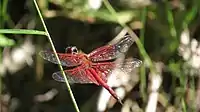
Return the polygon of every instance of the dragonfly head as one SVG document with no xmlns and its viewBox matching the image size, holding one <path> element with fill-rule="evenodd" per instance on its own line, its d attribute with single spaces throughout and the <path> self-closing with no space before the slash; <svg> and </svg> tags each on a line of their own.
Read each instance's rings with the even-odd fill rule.
<svg viewBox="0 0 200 112">
<path fill-rule="evenodd" d="M 74 46 L 70 46 L 66 48 L 65 51 L 66 53 L 73 54 L 77 54 L 78 53 L 78 49 Z"/>
</svg>

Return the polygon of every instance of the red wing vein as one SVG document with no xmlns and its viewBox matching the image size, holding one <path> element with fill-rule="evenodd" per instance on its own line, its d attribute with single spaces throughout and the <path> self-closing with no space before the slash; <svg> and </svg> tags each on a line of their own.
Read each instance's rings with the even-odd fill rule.
<svg viewBox="0 0 200 112">
<path fill-rule="evenodd" d="M 119 57 L 119 55 L 126 53 L 131 45 L 132 45 L 134 41 L 132 40 L 130 36 L 125 36 L 122 40 L 117 43 L 113 45 L 107 45 L 99 48 L 93 51 L 89 54 L 88 55 L 89 59 L 94 62 L 98 62 L 110 60 L 117 59 L 115 58 Z"/>
<path fill-rule="evenodd" d="M 67 70 L 64 71 L 69 82 L 70 83 L 83 83 L 81 84 L 88 83 L 93 83 L 98 84 L 94 77 L 89 73 L 87 71 L 88 68 L 80 66 L 73 69 Z M 52 76 L 54 80 L 61 82 L 65 82 L 64 78 L 61 72 L 57 72 L 52 75 Z"/>
<path fill-rule="evenodd" d="M 109 74 L 110 75 L 112 71 L 115 67 L 115 63 L 113 62 L 98 62 L 100 63 L 95 63 L 94 62 L 93 67 L 104 81 L 107 82 L 107 78 Z"/>
<path fill-rule="evenodd" d="M 58 56 L 60 60 L 62 66 L 71 67 L 77 66 L 81 64 L 82 62 L 81 58 L 77 55 L 65 54 L 61 53 L 57 53 Z M 44 51 L 42 51 L 39 53 L 41 57 L 42 57 L 46 60 L 51 62 L 55 64 L 58 64 L 58 62 L 54 53 L 52 52 Z"/>
</svg>

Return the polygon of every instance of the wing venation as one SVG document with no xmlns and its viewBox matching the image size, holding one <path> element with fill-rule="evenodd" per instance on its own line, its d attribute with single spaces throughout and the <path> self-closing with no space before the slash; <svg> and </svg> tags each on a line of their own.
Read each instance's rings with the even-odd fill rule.
<svg viewBox="0 0 200 112">
<path fill-rule="evenodd" d="M 57 53 L 58 56 L 60 60 L 62 66 L 71 67 L 77 66 L 81 64 L 82 62 L 81 57 L 78 56 L 80 55 L 65 54 L 67 53 L 63 54 L 65 53 Z M 43 60 L 44 59 L 51 62 L 55 64 L 58 64 L 58 62 L 54 53 L 52 52 L 46 51 L 42 51 L 39 53 L 42 58 L 43 56 Z"/>
</svg>

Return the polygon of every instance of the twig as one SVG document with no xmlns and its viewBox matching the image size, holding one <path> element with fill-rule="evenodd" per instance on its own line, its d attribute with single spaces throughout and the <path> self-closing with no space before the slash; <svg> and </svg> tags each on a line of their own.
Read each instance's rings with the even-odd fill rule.
<svg viewBox="0 0 200 112">
<path fill-rule="evenodd" d="M 49 33 L 46 26 L 41 13 L 37 4 L 36 0 L 34 0 L 34 3 L 40 18 L 44 28 L 47 34 L 48 39 L 52 47 L 53 51 L 55 54 L 56 58 L 58 62 L 59 67 L 65 80 L 66 85 L 70 94 L 72 101 L 76 110 L 76 112 L 80 112 L 80 111 L 77 104 L 71 89 L 68 81 L 66 77 L 62 67 L 59 59 L 57 53 L 56 55 L 56 50 L 52 41 Z"/>
</svg>

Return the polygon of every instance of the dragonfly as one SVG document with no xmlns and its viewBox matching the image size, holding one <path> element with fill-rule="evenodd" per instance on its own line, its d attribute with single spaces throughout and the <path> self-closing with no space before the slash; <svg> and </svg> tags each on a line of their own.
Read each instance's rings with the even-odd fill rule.
<svg viewBox="0 0 200 112">
<path fill-rule="evenodd" d="M 121 103 L 123 102 L 121 100 L 110 86 L 108 86 L 107 81 L 108 77 L 116 67 L 123 65 L 123 67 L 119 68 L 123 71 L 130 70 L 128 71 L 133 70 L 133 68 L 139 67 L 141 65 L 142 61 L 138 59 L 134 58 L 131 60 L 125 59 L 124 63 L 116 63 L 116 61 L 121 55 L 125 55 L 129 48 L 133 43 L 134 42 L 131 37 L 128 35 L 123 37 L 120 41 L 114 44 L 110 45 L 106 45 L 98 48 L 94 50 L 90 53 L 88 54 L 78 51 L 78 49 L 74 46 L 67 47 L 65 50 L 65 53 L 56 53 L 58 56 L 62 66 L 66 68 L 64 71 L 69 82 L 70 83 L 74 83 L 87 84 L 91 83 L 95 84 L 99 86 L 103 86 L 115 99 Z M 40 56 L 44 59 L 55 64 L 59 64 L 54 53 L 50 51 L 40 51 Z M 61 71 L 53 73 L 52 78 L 57 81 L 60 82 L 65 82 L 65 80 L 63 76 Z"/>
</svg>

